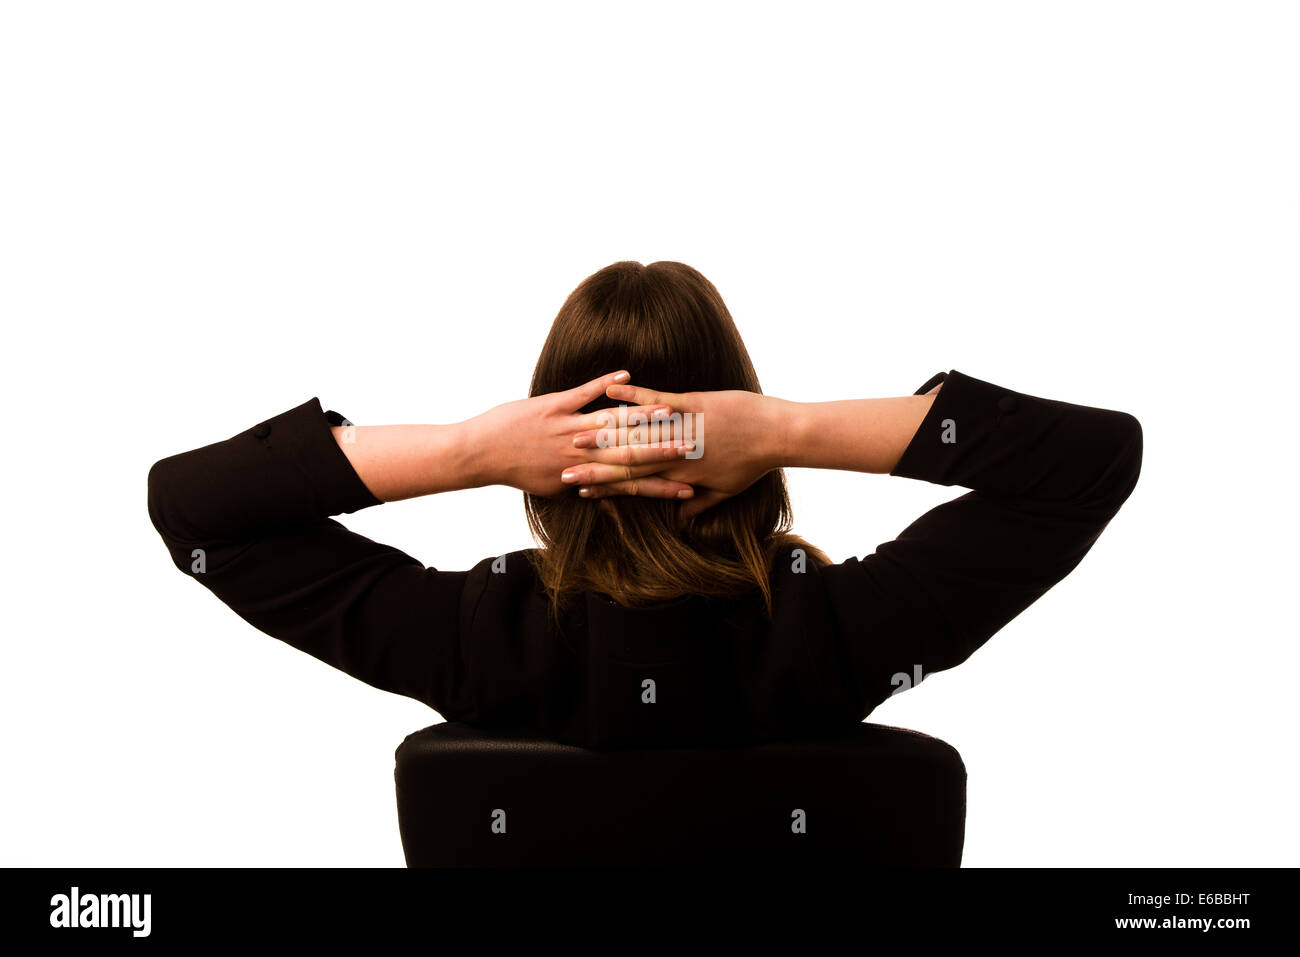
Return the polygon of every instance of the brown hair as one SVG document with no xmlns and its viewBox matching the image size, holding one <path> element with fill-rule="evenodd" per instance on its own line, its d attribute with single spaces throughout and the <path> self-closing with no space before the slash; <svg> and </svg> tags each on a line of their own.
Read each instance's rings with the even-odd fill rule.
<svg viewBox="0 0 1300 957">
<path fill-rule="evenodd" d="M 689 595 L 737 596 L 759 589 L 770 614 L 772 602 L 770 572 L 779 551 L 801 547 L 813 562 L 829 564 L 826 555 L 789 531 L 792 515 L 783 472 L 773 469 L 744 491 L 695 516 L 678 529 L 675 501 L 631 496 L 606 497 L 607 510 L 571 491 L 555 499 L 524 493 L 529 526 L 542 548 L 529 553 L 555 613 L 577 592 L 603 593 L 624 606 L 635 607 Z M 735 389 L 762 393 L 752 362 L 728 310 L 715 286 L 699 272 L 683 263 L 621 261 L 590 275 L 569 295 L 556 316 L 538 360 L 529 392 L 533 396 L 569 389 L 614 370 L 628 369 L 632 383 L 671 393 Z M 604 396 L 584 408 L 584 412 L 617 406 L 618 402 Z"/>
</svg>

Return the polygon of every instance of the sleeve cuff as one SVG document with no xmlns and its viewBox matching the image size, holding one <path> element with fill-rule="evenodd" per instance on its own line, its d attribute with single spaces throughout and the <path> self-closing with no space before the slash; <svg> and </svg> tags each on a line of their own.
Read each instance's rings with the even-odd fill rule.
<svg viewBox="0 0 1300 957">
<path fill-rule="evenodd" d="M 930 378 L 913 393 L 915 395 L 922 395 L 930 391 L 936 385 L 947 380 L 948 373 L 940 371 Z"/>
<path fill-rule="evenodd" d="M 894 469 L 888 474 L 950 486 L 964 483 L 974 463 L 971 458 L 1000 427 L 1005 416 L 1012 414 L 1017 410 L 1016 394 L 993 384 L 954 370 L 938 373 L 925 382 L 914 394 L 924 394 L 942 381 L 943 386 Z"/>
<path fill-rule="evenodd" d="M 313 510 L 316 514 L 331 515 L 350 513 L 382 503 L 365 486 L 331 432 L 329 426 L 350 426 L 354 424 L 335 410 L 324 411 L 317 396 L 257 426 L 252 434 L 266 446 L 277 441 L 289 443 L 298 458 L 305 475 L 309 476 L 316 501 Z"/>
</svg>

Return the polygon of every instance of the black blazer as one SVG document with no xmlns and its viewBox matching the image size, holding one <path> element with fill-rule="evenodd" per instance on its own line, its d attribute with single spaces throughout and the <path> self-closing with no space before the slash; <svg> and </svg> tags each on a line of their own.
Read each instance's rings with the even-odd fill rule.
<svg viewBox="0 0 1300 957">
<path fill-rule="evenodd" d="M 916 393 L 946 382 L 891 475 L 973 490 L 927 512 L 869 556 L 821 568 L 797 554 L 779 556 L 773 569 L 774 613 L 768 620 L 758 591 L 735 600 L 692 597 L 644 610 L 625 609 L 602 596 L 587 593 L 556 627 L 549 622 L 547 601 L 524 551 L 486 558 L 467 571 L 437 571 L 396 549 L 355 534 L 330 517 L 380 504 L 363 485 L 327 427 L 344 421 L 313 399 L 221 442 L 159 460 L 149 472 L 148 511 L 175 564 L 256 628 L 380 689 L 419 699 L 451 721 L 540 732 L 560 742 L 593 748 L 743 745 L 825 732 L 861 721 L 883 700 L 915 679 L 959 664 L 1077 565 L 1135 487 L 1142 459 L 1142 428 L 1130 414 L 1025 395 L 955 371 L 931 377 Z"/>
</svg>

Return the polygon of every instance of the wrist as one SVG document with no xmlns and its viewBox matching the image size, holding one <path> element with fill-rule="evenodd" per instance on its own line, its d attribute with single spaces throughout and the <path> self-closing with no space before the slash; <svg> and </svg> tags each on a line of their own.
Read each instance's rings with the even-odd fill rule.
<svg viewBox="0 0 1300 957">
<path fill-rule="evenodd" d="M 500 461 L 493 453 L 487 432 L 479 418 L 475 417 L 447 427 L 446 446 L 451 461 L 455 463 L 454 471 L 460 478 L 460 488 L 476 488 L 503 483 L 502 476 L 497 474 Z"/>
<path fill-rule="evenodd" d="M 802 450 L 809 430 L 808 423 L 810 404 L 797 402 L 771 397 L 765 397 L 768 413 L 762 426 L 759 456 L 760 464 L 767 470 L 798 466 L 802 464 Z"/>
</svg>

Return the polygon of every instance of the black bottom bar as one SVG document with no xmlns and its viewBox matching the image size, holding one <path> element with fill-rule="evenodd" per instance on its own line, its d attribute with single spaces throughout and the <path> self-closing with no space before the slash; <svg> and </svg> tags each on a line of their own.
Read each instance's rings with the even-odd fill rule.
<svg viewBox="0 0 1300 957">
<path fill-rule="evenodd" d="M 74 938 L 95 946 L 115 940 L 145 947 L 152 941 L 193 943 L 396 944 L 413 940 L 428 946 L 466 937 L 494 944 L 515 934 L 560 944 L 573 943 L 566 935 L 617 920 L 614 940 L 688 940 L 703 929 L 732 940 L 781 925 L 819 940 L 833 927 L 850 927 L 849 943 L 862 944 L 883 939 L 987 941 L 1133 939 L 1137 942 L 1210 940 L 1232 947 L 1292 929 L 1295 869 L 998 870 L 838 872 L 747 867 L 742 870 L 493 871 L 198 869 L 7 869 L 0 913 L 8 935 Z M 698 928 L 685 938 L 674 927 Z"/>
</svg>

